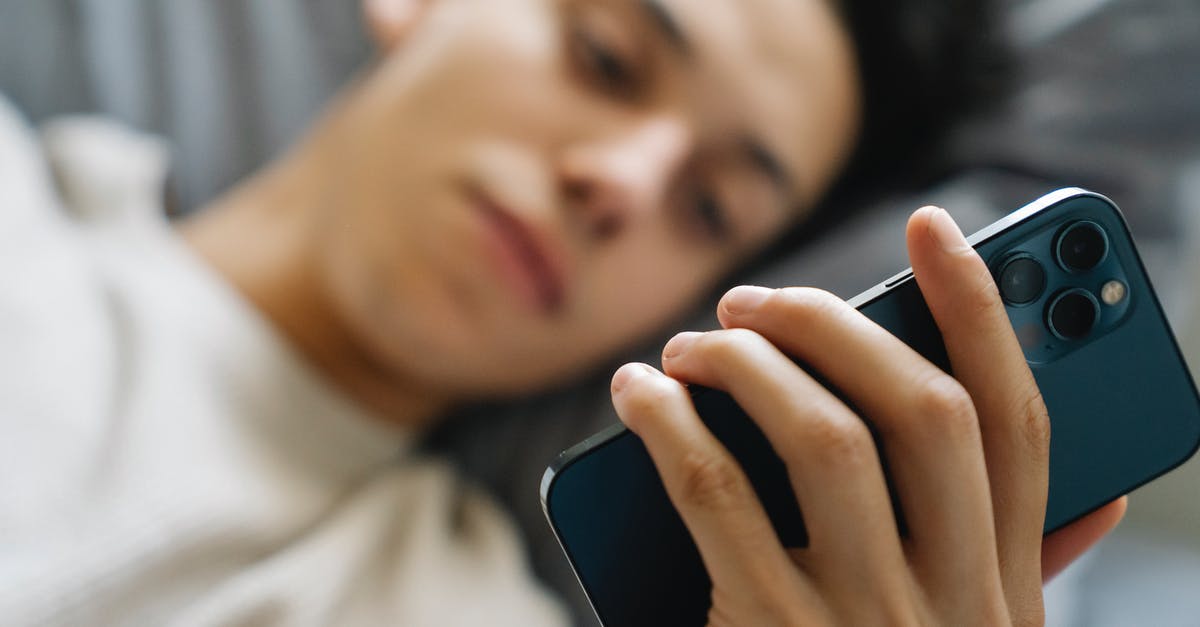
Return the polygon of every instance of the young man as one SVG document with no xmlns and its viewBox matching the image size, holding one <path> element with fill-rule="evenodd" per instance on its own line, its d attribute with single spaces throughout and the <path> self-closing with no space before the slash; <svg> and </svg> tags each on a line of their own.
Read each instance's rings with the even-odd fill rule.
<svg viewBox="0 0 1200 627">
<path fill-rule="evenodd" d="M 526 573 L 512 531 L 493 504 L 458 487 L 446 466 L 403 452 L 416 434 L 455 404 L 522 393 L 561 382 L 658 328 L 722 276 L 805 219 L 865 144 L 899 127 L 934 128 L 927 105 L 954 95 L 919 92 L 952 84 L 890 75 L 871 62 L 886 32 L 865 9 L 817 0 L 376 0 L 365 5 L 382 56 L 293 150 L 175 231 L 161 224 L 75 225 L 54 214 L 48 174 L 29 155 L 35 152 L 10 121 L 4 185 L 18 191 L 0 224 L 3 439 L 0 614 L 9 622 L 555 624 L 563 614 Z M 906 457 L 930 461 L 911 472 L 913 494 L 955 494 L 935 508 L 934 531 L 954 533 L 961 555 L 929 551 L 910 572 L 892 528 L 868 525 L 829 535 L 828 558 L 794 555 L 737 538 L 767 538 L 738 480 L 680 405 L 678 383 L 631 365 L 614 380 L 616 407 L 651 446 L 718 583 L 713 620 L 758 623 L 762 614 L 808 621 L 879 609 L 883 618 L 957 621 L 973 611 L 1031 622 L 1040 610 L 1040 511 L 1045 499 L 1045 462 L 1035 390 L 997 316 L 989 278 L 937 213 L 923 212 L 913 223 L 911 245 L 920 276 L 942 278 L 928 294 L 958 352 L 993 348 L 1005 357 L 999 370 L 962 369 L 969 395 L 825 297 L 802 291 L 766 297 L 761 319 L 732 292 L 722 313 L 727 325 L 754 329 L 673 341 L 667 371 L 679 380 L 760 386 L 771 403 L 755 416 L 826 435 L 824 451 L 852 461 L 856 490 L 822 510 L 844 522 L 887 506 L 860 429 L 827 400 L 819 410 L 780 393 L 782 383 L 808 385 L 780 362 L 778 350 L 802 353 L 810 347 L 793 329 L 817 327 L 857 348 L 854 363 L 895 358 L 926 385 L 890 375 L 870 393 L 929 392 L 896 407 L 896 436 Z M 1118 505 L 1047 545 L 1048 568 L 1059 568 L 1108 528 Z M 903 419 L 922 407 L 936 415 L 921 434 Z M 799 491 L 830 470 L 824 466 L 795 474 Z M 951 253 L 939 257 L 926 233 L 941 233 Z M 982 322 L 950 305 L 976 299 Z M 949 487 L 934 482 L 939 469 L 963 480 Z M 808 323 L 785 332 L 775 325 L 798 317 Z M 894 104 L 894 86 L 915 90 Z M 979 585 L 956 595 L 966 577 Z"/>
</svg>

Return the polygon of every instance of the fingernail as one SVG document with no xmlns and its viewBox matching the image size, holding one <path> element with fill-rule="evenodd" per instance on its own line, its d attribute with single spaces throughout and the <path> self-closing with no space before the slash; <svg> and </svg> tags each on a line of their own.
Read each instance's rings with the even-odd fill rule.
<svg viewBox="0 0 1200 627">
<path fill-rule="evenodd" d="M 664 360 L 671 359 L 678 356 L 686 351 L 703 333 L 694 332 L 684 332 L 678 334 L 674 337 L 665 345 L 662 356 Z"/>
<path fill-rule="evenodd" d="M 736 315 L 750 313 L 765 301 L 771 294 L 773 290 L 764 287 L 748 286 L 738 286 L 726 293 L 722 300 L 722 306 L 728 313 Z"/>
<path fill-rule="evenodd" d="M 611 389 L 612 393 L 617 393 L 635 379 L 650 375 L 654 372 L 649 366 L 639 363 L 630 363 L 624 365 L 615 372 L 611 384 Z"/>
<path fill-rule="evenodd" d="M 929 225 L 930 234 L 942 249 L 947 252 L 957 252 L 970 247 L 962 232 L 949 214 L 943 209 L 937 208 L 930 218 Z"/>
</svg>

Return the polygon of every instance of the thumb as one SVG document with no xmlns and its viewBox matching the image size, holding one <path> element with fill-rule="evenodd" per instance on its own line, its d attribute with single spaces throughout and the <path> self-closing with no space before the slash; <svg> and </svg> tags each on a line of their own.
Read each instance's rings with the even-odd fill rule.
<svg viewBox="0 0 1200 627">
<path fill-rule="evenodd" d="M 1115 528 L 1123 517 L 1127 509 L 1128 497 L 1121 497 L 1065 527 L 1054 532 L 1044 538 L 1042 546 L 1042 574 L 1043 584 L 1058 574 Z"/>
</svg>

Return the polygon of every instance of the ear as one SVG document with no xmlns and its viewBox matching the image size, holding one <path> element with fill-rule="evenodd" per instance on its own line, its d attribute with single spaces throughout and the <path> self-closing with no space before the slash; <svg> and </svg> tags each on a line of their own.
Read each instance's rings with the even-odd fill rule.
<svg viewBox="0 0 1200 627">
<path fill-rule="evenodd" d="M 363 0 L 363 8 L 364 16 L 369 33 L 381 53 L 387 53 L 404 41 L 432 0 Z"/>
</svg>

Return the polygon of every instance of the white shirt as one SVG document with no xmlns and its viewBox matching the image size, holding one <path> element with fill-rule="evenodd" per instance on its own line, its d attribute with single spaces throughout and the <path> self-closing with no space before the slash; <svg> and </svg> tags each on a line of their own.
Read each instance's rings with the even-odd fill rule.
<svg viewBox="0 0 1200 627">
<path fill-rule="evenodd" d="M 157 198 L 166 152 L 155 141 L 94 121 L 73 121 L 48 133 L 46 143 L 61 194 L 76 215 L 65 214 L 35 138 L 0 97 L 0 624 L 258 625 L 262 624 L 565 625 L 566 614 L 532 577 L 509 519 L 484 495 L 461 484 L 447 464 L 407 452 L 408 435 L 370 417 L 312 371 L 261 315 L 189 251 L 158 213 Z"/>
</svg>

